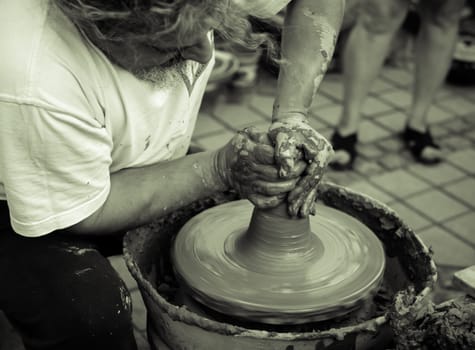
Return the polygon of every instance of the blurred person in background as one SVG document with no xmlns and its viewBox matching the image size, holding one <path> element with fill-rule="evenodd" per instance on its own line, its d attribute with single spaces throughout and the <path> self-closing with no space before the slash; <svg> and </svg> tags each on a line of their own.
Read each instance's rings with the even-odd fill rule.
<svg viewBox="0 0 475 350">
<path fill-rule="evenodd" d="M 136 349 L 131 316 L 131 300 L 125 285 L 105 256 L 120 253 L 123 232 L 150 222 L 198 199 L 231 189 L 261 208 L 276 206 L 286 200 L 290 216 L 304 217 L 314 212 L 316 189 L 331 150 L 329 143 L 308 124 L 307 113 L 331 58 L 343 11 L 344 1 L 328 0 L 219 1 L 213 0 L 0 0 L 0 45 L 2 56 L 0 77 L 0 308 L 19 332 L 27 349 L 69 350 L 80 349 Z M 213 32 L 250 48 L 257 47 L 268 39 L 251 31 L 247 16 L 271 16 L 287 5 L 281 55 L 281 67 L 271 125 L 266 133 L 251 128 L 239 132 L 227 144 L 216 150 L 186 155 L 199 107 L 213 64 Z"/>
<path fill-rule="evenodd" d="M 405 145 L 416 161 L 425 164 L 437 164 L 443 159 L 443 153 L 432 137 L 428 125 L 428 112 L 437 91 L 443 82 L 449 69 L 458 32 L 459 21 L 464 5 L 464 0 L 358 0 L 358 14 L 356 22 L 349 35 L 345 44 L 343 56 L 343 65 L 344 85 L 342 114 L 331 139 L 335 154 L 329 166 L 336 170 L 346 170 L 351 169 L 357 156 L 358 131 L 362 107 L 374 81 L 378 76 L 388 54 L 394 37 L 406 17 L 411 6 L 416 6 L 420 19 L 420 25 L 415 44 L 415 64 L 412 100 L 405 128 L 401 135 Z"/>
</svg>

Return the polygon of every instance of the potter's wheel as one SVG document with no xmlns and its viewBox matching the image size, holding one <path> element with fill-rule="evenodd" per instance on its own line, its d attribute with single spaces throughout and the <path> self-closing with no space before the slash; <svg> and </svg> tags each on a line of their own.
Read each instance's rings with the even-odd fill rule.
<svg viewBox="0 0 475 350">
<path fill-rule="evenodd" d="M 297 324 L 330 319 L 349 313 L 358 307 L 376 291 L 382 278 L 385 264 L 385 255 L 380 241 L 364 224 L 349 215 L 321 204 L 317 205 L 317 215 L 306 219 L 289 219 L 285 213 L 285 205 L 270 211 L 257 210 L 248 201 L 242 200 L 227 203 L 204 211 L 188 221 L 177 236 L 172 251 L 172 257 L 176 274 L 191 296 L 208 307 L 221 313 L 267 324 Z"/>
</svg>

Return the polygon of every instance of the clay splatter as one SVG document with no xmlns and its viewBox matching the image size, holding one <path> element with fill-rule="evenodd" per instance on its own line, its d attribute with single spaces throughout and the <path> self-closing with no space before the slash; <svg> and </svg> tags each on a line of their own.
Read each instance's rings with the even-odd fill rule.
<svg viewBox="0 0 475 350">
<path fill-rule="evenodd" d="M 303 10 L 303 14 L 312 20 L 317 32 L 320 43 L 321 48 L 320 53 L 323 59 L 321 66 L 319 71 L 314 79 L 314 83 L 313 92 L 315 96 L 317 90 L 321 83 L 328 68 L 328 65 L 333 55 L 334 50 L 337 36 L 335 28 L 331 25 L 326 17 L 316 14 L 307 8 Z"/>
<path fill-rule="evenodd" d="M 119 288 L 121 300 L 125 310 L 131 310 L 132 306 L 132 304 L 130 296 L 126 287 L 124 286 L 120 286 L 120 288 Z"/>
<path fill-rule="evenodd" d="M 79 276 L 89 271 L 92 271 L 92 268 L 86 268 L 79 270 L 74 273 Z"/>
</svg>

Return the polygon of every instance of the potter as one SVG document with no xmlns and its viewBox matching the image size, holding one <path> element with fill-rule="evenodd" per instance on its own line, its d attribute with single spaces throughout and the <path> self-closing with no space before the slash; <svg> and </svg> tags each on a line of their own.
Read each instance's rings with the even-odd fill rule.
<svg viewBox="0 0 475 350">
<path fill-rule="evenodd" d="M 135 1 L 89 0 L 0 0 L 0 47 L 3 55 L 0 67 L 0 246 L 1 309 L 17 326 L 27 348 L 72 349 L 136 349 L 131 318 L 131 309 L 122 280 L 115 274 L 106 257 L 119 252 L 123 232 L 152 222 L 198 200 L 231 190 L 263 210 L 284 203 L 294 217 L 307 217 L 311 210 L 322 165 L 315 152 L 324 141 L 302 118 L 316 90 L 325 60 L 330 59 L 331 52 L 322 36 L 331 35 L 330 31 L 316 31 L 314 21 L 305 16 L 304 9 L 327 17 L 325 24 L 337 30 L 340 20 L 336 13 L 342 12 L 341 3 L 333 0 L 294 0 L 289 3 L 282 55 L 285 67 L 279 82 L 271 130 L 268 137 L 252 129 L 241 131 L 221 148 L 193 154 L 187 153 L 202 98 L 215 61 L 213 33 L 218 33 L 225 39 L 253 50 L 266 42 L 272 52 L 272 40 L 265 34 L 252 32 L 249 15 L 276 13 L 288 1 L 264 2 L 248 7 L 226 0 Z"/>
</svg>

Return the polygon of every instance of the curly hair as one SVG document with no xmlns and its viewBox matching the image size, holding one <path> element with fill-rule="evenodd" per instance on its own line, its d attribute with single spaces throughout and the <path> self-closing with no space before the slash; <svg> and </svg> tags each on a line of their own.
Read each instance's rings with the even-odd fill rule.
<svg viewBox="0 0 475 350">
<path fill-rule="evenodd" d="M 184 39 L 189 37 L 196 33 L 213 29 L 217 35 L 234 44 L 249 49 L 255 49 L 264 44 L 272 55 L 275 51 L 275 43 L 267 33 L 254 33 L 247 14 L 231 0 L 54 0 L 56 4 L 74 24 L 87 32 L 91 32 L 101 40 L 117 42 L 150 42 L 171 41 L 176 42 L 178 48 L 183 45 Z"/>
</svg>

